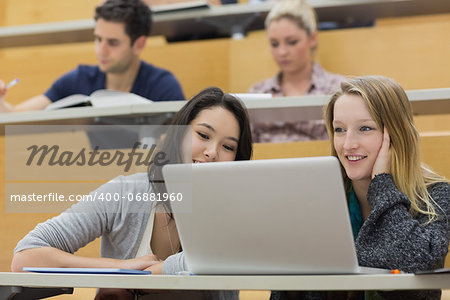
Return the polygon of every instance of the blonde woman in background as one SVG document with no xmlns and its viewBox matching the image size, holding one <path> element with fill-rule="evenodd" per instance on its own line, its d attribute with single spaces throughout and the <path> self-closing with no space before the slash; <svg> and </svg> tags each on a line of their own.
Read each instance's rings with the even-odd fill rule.
<svg viewBox="0 0 450 300">
<path fill-rule="evenodd" d="M 273 77 L 262 81 L 252 86 L 248 92 L 253 93 L 269 93 L 275 96 L 300 96 L 310 94 L 330 94 L 339 88 L 339 83 L 343 80 L 342 76 L 325 71 L 318 63 L 313 60 L 315 50 L 318 44 L 317 31 L 317 19 L 314 9 L 302 0 L 285 0 L 276 3 L 267 16 L 265 24 L 273 58 L 279 67 L 279 72 Z M 255 142 L 280 142 L 323 139 L 327 139 L 327 134 L 325 126 L 322 120 L 312 121 L 306 121 L 298 120 L 298 122 L 291 122 L 263 123 L 253 124 L 253 137 Z"/>
</svg>

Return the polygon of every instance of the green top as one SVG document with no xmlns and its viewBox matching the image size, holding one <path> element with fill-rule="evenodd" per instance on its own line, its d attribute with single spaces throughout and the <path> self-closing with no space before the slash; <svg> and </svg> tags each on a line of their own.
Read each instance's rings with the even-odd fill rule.
<svg viewBox="0 0 450 300">
<path fill-rule="evenodd" d="M 354 238 L 355 241 L 357 237 L 360 229 L 361 228 L 363 223 L 363 219 L 361 209 L 357 198 L 355 193 L 353 189 L 353 187 L 350 188 L 349 197 L 349 203 L 348 203 L 352 229 Z"/>
</svg>

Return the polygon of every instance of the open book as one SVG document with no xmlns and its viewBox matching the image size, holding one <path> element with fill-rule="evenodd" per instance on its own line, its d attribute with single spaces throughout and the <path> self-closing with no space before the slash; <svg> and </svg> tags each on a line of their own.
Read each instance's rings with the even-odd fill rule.
<svg viewBox="0 0 450 300">
<path fill-rule="evenodd" d="M 126 106 L 136 104 L 147 104 L 152 103 L 152 101 L 138 95 L 131 93 L 122 92 L 110 90 L 102 89 L 104 90 L 98 90 L 94 92 L 89 96 L 81 94 L 75 94 L 64 98 L 52 103 L 46 107 L 46 110 L 54 110 L 64 108 L 85 106 L 102 107 L 122 106 Z"/>
<path fill-rule="evenodd" d="M 177 11 L 183 10 L 194 9 L 205 8 L 209 8 L 209 4 L 207 0 L 148 0 L 147 3 L 149 3 L 151 7 L 152 12 L 157 13 L 161 13 Z"/>
</svg>

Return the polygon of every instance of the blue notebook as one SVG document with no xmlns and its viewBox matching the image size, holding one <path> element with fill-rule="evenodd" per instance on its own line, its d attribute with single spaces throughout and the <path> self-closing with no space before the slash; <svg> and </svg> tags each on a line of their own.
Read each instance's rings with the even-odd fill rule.
<svg viewBox="0 0 450 300">
<path fill-rule="evenodd" d="M 151 271 L 147 271 L 128 269 L 103 268 L 61 268 L 39 267 L 23 267 L 23 271 L 33 272 L 40 273 L 57 273 L 80 274 L 118 274 L 141 275 L 146 275 L 151 274 Z"/>
</svg>

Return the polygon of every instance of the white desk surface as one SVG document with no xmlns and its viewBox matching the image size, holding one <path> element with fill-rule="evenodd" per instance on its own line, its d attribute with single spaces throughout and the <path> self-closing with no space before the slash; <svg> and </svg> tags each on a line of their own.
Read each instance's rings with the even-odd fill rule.
<svg viewBox="0 0 450 300">
<path fill-rule="evenodd" d="M 160 114 L 177 112 L 185 103 L 185 101 L 163 101 L 146 104 L 102 108 L 86 107 L 70 108 L 52 111 L 35 111 L 15 113 L 6 113 L 0 115 L 0 124 L 54 123 L 63 124 L 95 124 L 95 120 L 99 118 L 111 117 L 116 118 L 132 118 L 147 117 Z M 309 95 L 300 97 L 280 97 L 265 99 L 253 99 L 243 100 L 248 109 L 253 121 L 258 117 L 266 121 L 271 118 L 281 120 L 287 120 L 291 118 L 297 119 L 321 119 L 323 106 L 327 102 L 330 97 L 322 95 Z M 421 114 L 450 113 L 450 88 L 443 88 L 439 89 L 409 90 L 407 94 L 413 106 L 414 114 Z M 146 123 L 145 118 L 141 123 Z"/>
<path fill-rule="evenodd" d="M 419 275 L 408 274 L 360 275 L 346 275 L 282 276 L 218 276 L 192 276 L 140 275 L 97 275 L 75 274 L 45 274 L 0 272 L 0 286 L 47 287 L 101 288 L 157 289 L 202 290 L 206 289 L 211 290 L 374 290 L 429 289 L 450 289 L 450 273 Z"/>
</svg>

